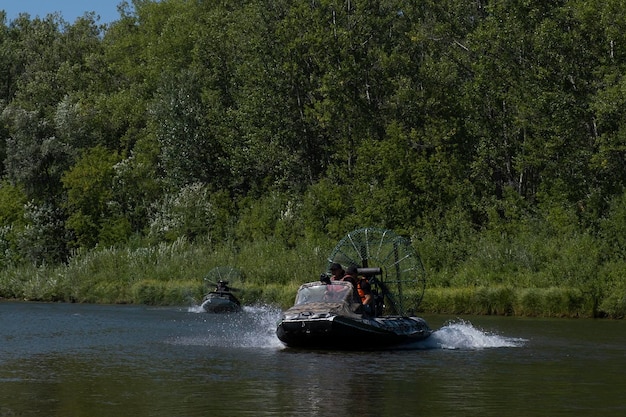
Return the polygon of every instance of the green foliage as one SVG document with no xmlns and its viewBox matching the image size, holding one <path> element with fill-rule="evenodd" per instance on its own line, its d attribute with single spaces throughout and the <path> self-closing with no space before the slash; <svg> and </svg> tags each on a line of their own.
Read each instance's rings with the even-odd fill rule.
<svg viewBox="0 0 626 417">
<path fill-rule="evenodd" d="M 301 224 L 301 217 L 302 205 L 298 199 L 291 194 L 273 192 L 256 200 L 246 199 L 239 201 L 239 215 L 235 230 L 236 239 L 243 242 L 262 241 L 274 238 L 284 243 L 286 247 L 294 248 L 304 236 Z"/>
<path fill-rule="evenodd" d="M 230 203 L 221 192 L 211 193 L 208 187 L 200 183 L 195 183 L 184 187 L 175 195 L 169 195 L 158 207 L 151 220 L 149 237 L 156 242 L 161 240 L 172 241 L 182 238 L 192 241 L 198 239 L 206 239 L 210 241 L 218 241 L 225 238 L 228 231 Z"/>
<path fill-rule="evenodd" d="M 150 159 L 146 160 L 146 155 L 144 154 L 140 157 L 131 156 L 124 159 L 113 166 L 114 176 L 111 190 L 113 198 L 109 204 L 109 208 L 114 219 L 126 219 L 133 234 L 142 234 L 148 226 L 150 218 L 149 214 L 157 200 L 162 196 L 160 179 L 154 176 L 155 166 Z"/>
<path fill-rule="evenodd" d="M 202 81 L 197 73 L 189 71 L 183 71 L 175 76 L 166 77 L 156 99 L 153 112 L 155 128 L 155 134 L 160 145 L 161 160 L 167 181 L 175 188 L 194 183 L 203 183 L 213 185 L 217 188 L 224 179 L 224 172 L 220 165 L 223 157 L 219 142 L 205 120 L 207 110 L 202 98 Z"/>
<path fill-rule="evenodd" d="M 435 296 L 459 310 L 483 313 L 572 315 L 589 305 L 593 315 L 620 316 L 623 303 L 617 294 L 624 289 L 624 209 L 626 132 L 624 74 L 626 66 L 626 19 L 617 0 L 604 1 L 469 3 L 455 0 L 408 3 L 395 0 L 290 2 L 286 1 L 206 2 L 141 0 L 125 6 L 118 22 L 99 27 L 90 14 L 70 25 L 57 15 L 32 20 L 24 14 L 0 29 L 0 269 L 25 268 L 33 279 L 15 280 L 14 270 L 2 285 L 7 294 L 46 299 L 164 302 L 178 299 L 191 278 L 172 280 L 188 261 L 194 274 L 213 263 L 239 261 L 258 275 L 250 293 L 282 304 L 302 279 L 286 272 L 297 267 L 314 276 L 325 248 L 359 226 L 385 227 L 412 237 L 430 274 Z M 104 273 L 88 278 L 72 261 L 103 262 Z M 63 279 L 50 279 L 46 269 L 34 274 L 31 268 L 61 268 Z M 201 265 L 187 257 L 198 249 L 212 261 Z M 155 253 L 173 247 L 176 259 L 156 260 Z M 277 280 L 288 290 L 265 286 Z M 68 262 L 68 276 L 59 263 Z"/>
<path fill-rule="evenodd" d="M 31 201 L 26 204 L 24 210 L 24 216 L 26 223 L 23 230 L 20 231 L 17 236 L 17 245 L 20 254 L 23 259 L 35 266 L 54 265 L 66 261 L 70 255 L 69 250 L 70 235 L 65 228 L 65 218 L 62 210 L 49 203 L 37 204 Z"/>
<path fill-rule="evenodd" d="M 72 231 L 76 239 L 78 246 L 90 248 L 97 244 L 100 232 L 103 227 L 110 219 L 111 215 L 109 206 L 112 199 L 112 188 L 114 173 L 113 165 L 119 160 L 116 154 L 112 154 L 99 146 L 94 148 L 87 150 L 77 162 L 72 169 L 64 174 L 62 181 L 67 193 L 66 209 L 70 213 L 67 223 L 68 229 Z"/>
<path fill-rule="evenodd" d="M 201 287 L 197 282 L 190 281 L 186 282 L 177 280 L 173 281 L 142 280 L 135 283 L 131 289 L 132 303 L 151 305 L 179 305 L 190 304 L 193 294 L 198 294 Z"/>
<path fill-rule="evenodd" d="M 624 260 L 626 256 L 626 193 L 615 197 L 611 205 L 610 210 L 606 218 L 602 219 L 600 226 L 601 230 L 600 235 L 602 238 L 602 251 L 605 257 L 613 258 L 617 259 Z"/>
<path fill-rule="evenodd" d="M 6 267 L 11 264 L 19 261 L 21 255 L 18 246 L 18 237 L 23 231 L 26 226 L 25 209 L 27 201 L 27 197 L 21 187 L 12 184 L 7 181 L 0 183 L 0 267 Z"/>
<path fill-rule="evenodd" d="M 304 223 L 305 233 L 309 236 L 328 236 L 334 239 L 339 240 L 348 232 L 355 229 L 358 222 L 354 217 L 353 208 L 355 204 L 355 197 L 348 186 L 335 184 L 328 178 L 324 178 L 318 183 L 311 186 L 304 197 L 302 207 L 301 214 Z"/>
<path fill-rule="evenodd" d="M 567 288 L 552 288 L 540 289 L 534 288 L 521 291 L 515 313 L 519 315 L 528 316 L 561 317 L 595 317 L 594 309 L 590 300 L 586 299 L 579 290 Z"/>
<path fill-rule="evenodd" d="M 222 265 L 233 265 L 246 273 L 246 280 L 241 285 L 240 299 L 246 304 L 269 304 L 287 308 L 292 304 L 298 285 L 315 279 L 325 268 L 329 247 L 312 246 L 311 242 L 301 241 L 296 248 L 286 249 L 281 241 L 271 240 L 243 245 L 236 254 L 228 244 L 218 247 L 204 243 L 190 244 L 183 240 L 133 250 L 123 249 L 109 249 L 77 253 L 67 266 L 6 268 L 0 273 L 0 296 L 32 300 L 116 303 L 140 303 L 154 305 L 187 305 L 198 302 L 206 290 L 203 278 L 210 269 Z M 442 287 L 429 285 L 420 308 L 420 312 L 454 314 L 486 314 L 561 317 L 624 316 L 624 283 L 621 272 L 621 264 L 616 264 L 612 269 L 603 271 L 610 284 L 610 291 L 598 303 L 583 289 L 563 285 L 540 288 L 526 282 L 517 282 L 503 285 Z"/>
<path fill-rule="evenodd" d="M 599 310 L 608 317 L 612 318 L 621 319 L 626 318 L 626 298 L 623 288 L 622 291 L 608 295 L 608 297 L 603 300 L 599 307 Z"/>
<path fill-rule="evenodd" d="M 123 217 L 113 217 L 104 224 L 100 229 L 98 237 L 98 242 L 104 246 L 111 246 L 118 245 L 121 243 L 125 243 L 132 234 L 132 226 L 127 218 Z"/>
<path fill-rule="evenodd" d="M 579 290 L 568 288 L 526 288 L 496 287 L 452 288 L 445 289 L 439 288 L 427 290 L 423 302 L 420 307 L 422 311 L 447 314 L 500 315 L 559 317 L 593 317 L 592 303 L 583 296 Z"/>
<path fill-rule="evenodd" d="M 6 171 L 6 178 L 13 182 L 22 185 L 29 199 L 35 199 L 39 201 L 51 200 L 60 193 L 60 178 L 64 169 L 69 165 L 69 149 L 55 137 L 49 123 L 35 111 L 30 111 L 10 105 L 3 110 L 1 121 L 9 127 L 10 137 L 6 139 L 6 157 L 4 164 Z"/>
</svg>

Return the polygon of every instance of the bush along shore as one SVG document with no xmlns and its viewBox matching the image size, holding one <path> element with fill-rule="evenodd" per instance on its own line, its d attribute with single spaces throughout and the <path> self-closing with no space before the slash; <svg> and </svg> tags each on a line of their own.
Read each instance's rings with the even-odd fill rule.
<svg viewBox="0 0 626 417">
<path fill-rule="evenodd" d="M 30 301 L 162 305 L 194 305 L 210 288 L 204 280 L 208 271 L 217 266 L 229 265 L 242 270 L 244 278 L 239 296 L 246 305 L 270 305 L 285 309 L 292 304 L 298 287 L 305 282 L 315 280 L 326 267 L 326 258 L 332 247 L 331 241 L 324 245 L 306 243 L 290 248 L 277 240 L 269 239 L 238 247 L 187 242 L 184 238 L 150 247 L 100 249 L 76 254 L 68 264 L 54 267 L 38 266 L 7 267 L 0 272 L 0 298 Z M 546 270 L 508 272 L 514 265 L 504 266 L 498 252 L 511 258 L 512 254 L 495 248 L 492 241 L 489 256 L 485 256 L 485 246 L 474 246 L 473 255 L 455 268 L 429 269 L 426 261 L 429 280 L 418 313 L 525 316 L 542 317 L 592 317 L 623 318 L 626 312 L 626 294 L 618 281 L 609 279 L 614 275 L 620 277 L 618 265 L 605 266 L 604 277 L 588 281 L 582 277 L 573 276 L 557 285 L 546 278 Z M 421 240 L 423 253 L 446 255 L 450 251 L 434 251 L 435 241 Z M 559 261 L 553 259 L 548 265 L 557 269 Z M 577 265 L 567 265 L 570 272 L 576 271 Z"/>
</svg>

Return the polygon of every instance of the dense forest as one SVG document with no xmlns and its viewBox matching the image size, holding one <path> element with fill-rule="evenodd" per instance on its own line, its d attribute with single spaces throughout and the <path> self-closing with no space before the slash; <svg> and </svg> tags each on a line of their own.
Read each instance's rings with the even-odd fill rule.
<svg viewBox="0 0 626 417">
<path fill-rule="evenodd" d="M 175 245 L 202 252 L 203 259 L 225 250 L 242 257 L 206 261 L 197 272 L 219 262 L 252 263 L 247 247 L 269 244 L 268 257 L 308 261 L 313 249 L 300 259 L 289 252 L 322 247 L 312 271 L 324 265 L 324 249 L 353 229 L 364 226 L 384 227 L 411 238 L 429 271 L 431 289 L 470 291 L 473 304 L 483 290 L 506 299 L 502 307 L 482 307 L 482 311 L 509 314 L 532 291 L 559 298 L 560 314 L 577 315 L 582 308 L 596 315 L 623 316 L 626 311 L 626 15 L 619 0 L 474 0 L 312 0 L 296 2 L 287 0 L 137 0 L 119 3 L 119 20 L 101 25 L 94 12 L 68 23 L 58 14 L 35 19 L 24 13 L 11 22 L 0 12 L 0 297 L 89 301 L 79 283 L 55 288 L 53 294 L 28 296 L 27 287 L 68 279 L 68 268 L 102 253 L 139 253 Z M 115 284 L 118 301 L 136 301 L 123 288 L 149 278 L 158 281 L 158 273 L 142 278 L 136 270 L 123 284 Z M 269 264 L 253 276 L 273 276 L 279 284 L 294 281 L 293 271 L 281 273 Z M 279 263 L 283 270 L 301 267 Z M 431 293 L 431 300 L 449 293 Z M 259 268 L 270 261 L 256 259 Z"/>
</svg>

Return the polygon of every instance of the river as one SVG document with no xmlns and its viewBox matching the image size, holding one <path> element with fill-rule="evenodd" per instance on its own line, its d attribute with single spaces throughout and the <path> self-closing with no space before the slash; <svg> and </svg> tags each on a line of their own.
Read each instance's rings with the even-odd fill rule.
<svg viewBox="0 0 626 417">
<path fill-rule="evenodd" d="M 354 416 L 377 417 L 419 416 L 626 416 L 626 321 L 574 319 L 538 319 L 495 317 L 425 317 L 435 332 L 428 340 L 403 349 L 369 352 L 306 351 L 284 348 L 273 333 L 280 311 L 269 307 L 246 307 L 242 314 L 208 314 L 195 307 L 168 307 L 0 302 L 0 417 L 17 416 L 101 417 L 106 416 L 227 416 Z"/>
</svg>

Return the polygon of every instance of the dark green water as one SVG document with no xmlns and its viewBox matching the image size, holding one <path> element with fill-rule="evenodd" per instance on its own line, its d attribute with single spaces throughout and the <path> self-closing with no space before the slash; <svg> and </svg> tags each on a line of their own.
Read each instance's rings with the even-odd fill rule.
<svg viewBox="0 0 626 417">
<path fill-rule="evenodd" d="M 0 417 L 11 416 L 340 416 L 626 416 L 626 322 L 618 321 L 521 319 L 496 317 L 465 317 L 450 322 L 448 317 L 425 317 L 436 331 L 430 340 L 407 349 L 381 352 L 318 352 L 284 349 L 273 333 L 279 310 L 247 307 L 243 314 L 211 315 L 188 308 L 151 308 L 139 306 L 112 306 L 16 303 L 0 303 Z"/>
</svg>

